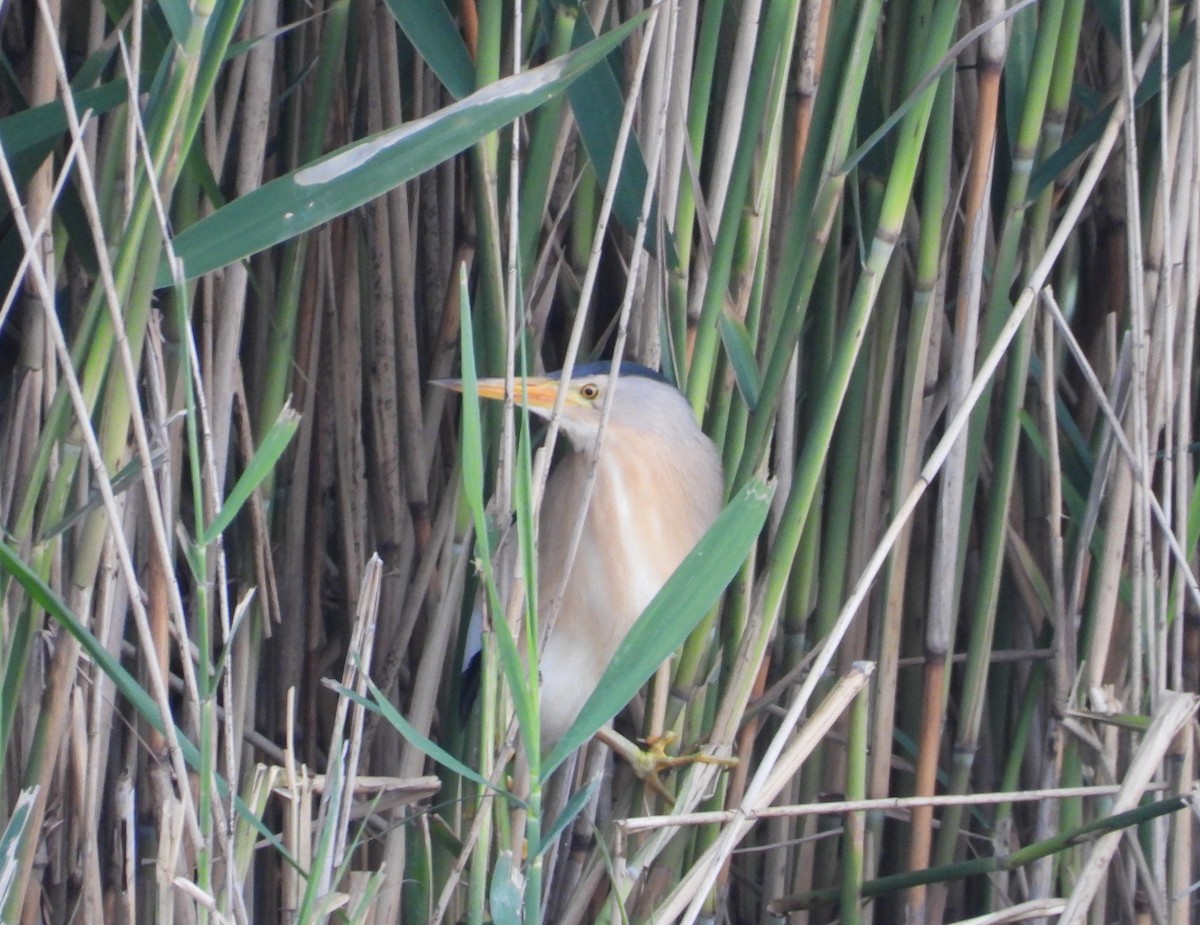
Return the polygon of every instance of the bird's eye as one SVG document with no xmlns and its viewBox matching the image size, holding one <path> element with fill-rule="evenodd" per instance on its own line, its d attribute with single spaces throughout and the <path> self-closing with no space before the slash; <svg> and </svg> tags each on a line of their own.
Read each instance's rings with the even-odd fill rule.
<svg viewBox="0 0 1200 925">
<path fill-rule="evenodd" d="M 586 383 L 580 387 L 580 394 L 584 399 L 593 400 L 599 395 L 599 387 L 593 383 Z"/>
</svg>

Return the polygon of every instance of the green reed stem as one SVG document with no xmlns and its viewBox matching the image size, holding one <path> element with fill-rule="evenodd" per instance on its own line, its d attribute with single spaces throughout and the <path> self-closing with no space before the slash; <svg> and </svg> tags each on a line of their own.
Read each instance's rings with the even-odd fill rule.
<svg viewBox="0 0 1200 925">
<path fill-rule="evenodd" d="M 865 814 L 860 811 L 847 814 L 844 824 L 841 859 L 842 883 L 839 918 L 842 925 L 858 925 L 862 920 L 860 897 L 863 887 L 865 836 Z M 869 699 L 863 691 L 855 699 L 850 709 L 850 720 L 847 744 L 847 772 L 845 792 L 848 800 L 864 799 L 866 792 L 867 754 L 868 740 L 868 711 Z"/>
<path fill-rule="evenodd" d="M 748 206 L 747 193 L 750 187 L 751 173 L 759 156 L 759 137 L 769 118 L 768 104 L 780 83 L 785 81 L 791 54 L 790 47 L 784 44 L 786 37 L 794 32 L 799 6 L 794 0 L 780 0 L 769 5 L 760 36 L 760 46 L 757 50 L 747 97 L 739 143 L 716 236 L 693 349 L 692 361 L 687 381 L 687 393 L 697 417 L 703 417 L 717 369 L 718 316 L 724 307 L 732 275 L 744 209 Z"/>
</svg>

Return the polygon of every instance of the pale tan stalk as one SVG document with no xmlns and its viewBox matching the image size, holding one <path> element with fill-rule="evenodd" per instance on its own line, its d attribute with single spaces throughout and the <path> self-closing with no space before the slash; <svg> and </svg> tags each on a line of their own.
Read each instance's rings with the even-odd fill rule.
<svg viewBox="0 0 1200 925">
<path fill-rule="evenodd" d="M 340 693 L 334 723 L 330 754 L 333 760 L 341 760 L 341 746 L 345 743 L 348 747 L 343 776 L 341 806 L 328 808 L 327 824 L 336 825 L 333 851 L 330 855 L 325 892 L 333 888 L 333 875 L 343 862 L 347 851 L 348 826 L 359 770 L 365 709 L 357 703 L 351 706 L 349 698 Z M 354 625 L 350 642 L 349 657 L 343 671 L 343 686 L 363 697 L 367 695 L 367 674 L 371 661 L 379 610 L 383 562 L 377 554 L 369 559 L 361 579 Z M 346 716 L 350 714 L 350 728 L 347 735 Z"/>
<path fill-rule="evenodd" d="M 1190 814 L 1180 813 L 1171 815 L 1169 836 L 1166 848 L 1166 900 L 1169 905 L 1169 925 L 1188 925 L 1191 919 L 1190 886 L 1192 879 L 1192 850 L 1194 843 L 1193 818 Z M 1175 737 L 1167 760 L 1172 790 L 1185 793 L 1195 779 L 1195 741 L 1191 729 L 1186 728 Z"/>
<path fill-rule="evenodd" d="M 781 789 L 789 782 L 803 762 L 866 684 L 873 670 L 873 664 L 864 662 L 858 664 L 832 688 L 827 696 L 793 738 L 789 736 L 786 746 L 777 754 L 777 761 L 762 765 L 756 774 L 739 809 L 737 820 L 725 828 L 721 835 L 674 888 L 668 898 L 655 912 L 655 921 L 669 922 L 679 918 L 689 925 L 697 919 L 704 898 L 734 847 L 746 834 L 754 822 L 743 814 L 769 806 Z"/>
<path fill-rule="evenodd" d="M 1194 695 L 1168 692 L 1162 696 L 1151 723 L 1131 761 L 1119 791 L 1110 808 L 1112 814 L 1123 812 L 1137 805 L 1178 731 L 1191 720 L 1200 702 Z M 1106 874 L 1109 863 L 1123 835 L 1122 830 L 1103 834 L 1093 845 L 1086 864 L 1059 921 L 1059 925 L 1079 925 L 1087 919 L 1089 909 Z"/>
<path fill-rule="evenodd" d="M 444 671 L 445 654 L 452 650 L 451 639 L 461 602 L 469 558 L 466 554 L 452 555 L 453 537 L 449 530 L 457 507 L 455 497 L 447 497 L 445 516 L 441 516 L 434 540 L 427 547 L 427 554 L 441 549 L 442 556 L 450 562 L 447 587 L 439 589 L 440 599 L 425 637 L 425 647 L 413 680 L 413 697 L 405 718 L 422 734 L 429 735 L 432 728 L 438 693 L 438 682 Z M 402 749 L 398 774 L 403 777 L 417 776 L 427 761 L 425 754 L 407 741 Z M 427 555 L 426 560 L 435 561 L 435 557 Z"/>
<path fill-rule="evenodd" d="M 1132 360 L 1132 389 L 1131 393 L 1132 441 L 1136 460 L 1150 460 L 1157 437 L 1159 415 L 1151 409 L 1152 389 L 1148 381 L 1151 346 L 1146 342 L 1151 331 L 1146 304 L 1154 298 L 1143 288 L 1146 278 L 1142 240 L 1142 213 L 1139 192 L 1139 158 L 1134 106 L 1134 96 L 1139 78 L 1134 75 L 1132 25 L 1128 8 L 1120 14 L 1122 94 L 1125 100 L 1125 142 L 1123 146 L 1126 214 L 1125 239 L 1127 251 L 1129 286 L 1129 332 Z M 1130 556 L 1133 631 L 1126 637 L 1130 640 L 1128 699 L 1127 707 L 1138 713 L 1143 709 L 1142 698 L 1147 682 L 1155 690 L 1160 685 L 1155 666 L 1155 646 L 1145 651 L 1143 645 L 1148 633 L 1152 634 L 1153 589 L 1155 571 L 1149 539 L 1151 486 L 1143 464 L 1137 479 Z M 1150 669 L 1150 678 L 1143 678 L 1145 668 Z"/>
<path fill-rule="evenodd" d="M 153 920 L 160 925 L 174 925 L 178 904 L 173 888 L 182 848 L 185 817 L 183 804 L 177 800 L 171 800 L 161 809 L 158 851 L 155 871 L 156 889 L 156 913 Z"/>
<path fill-rule="evenodd" d="M 66 383 L 110 523 L 120 524 L 119 510 L 78 380 L 75 375 L 63 333 L 53 308 L 54 301 L 50 285 L 39 262 L 34 261 L 30 266 L 36 288 L 42 301 L 47 327 L 63 367 Z M 48 688 L 51 698 L 44 707 L 48 728 L 47 741 L 57 741 L 61 733 L 62 708 L 65 686 L 73 682 L 79 644 L 63 632 L 54 656 L 59 671 L 57 687 L 52 678 Z M 147 616 L 134 570 L 130 551 L 120 530 L 111 533 L 117 548 L 122 574 L 130 591 L 130 598 L 143 644 L 149 651 L 153 651 Z M 152 693 L 157 701 L 167 730 L 170 755 L 177 780 L 187 780 L 187 775 L 176 739 L 166 687 L 156 662 L 149 660 Z M 29 225 L 19 200 L 7 161 L 0 157 L 0 174 L 13 207 L 13 215 L 27 247 L 33 246 Z M 189 800 L 184 803 L 192 842 L 199 844 L 199 828 L 194 804 Z M 72 596 L 75 613 L 85 619 L 90 605 L 89 596 L 80 596 L 85 589 L 77 588 Z M 33 831 L 40 828 L 48 787 L 43 787 L 35 804 Z M 153 486 L 153 472 L 148 445 L 144 443 L 144 475 Z M 26 852 L 27 862 L 18 882 L 27 880 L 33 853 Z M 73 125 L 75 145 L 80 145 L 83 131 L 77 122 Z M 133 366 L 125 352 L 123 367 L 128 374 Z M 109 307 L 115 310 L 114 295 L 110 290 Z M 73 121 L 73 105 L 65 107 Z M 81 172 L 87 178 L 86 168 L 81 163 Z M 184 658 L 182 663 L 188 667 L 191 660 Z M 144 421 L 140 437 L 145 438 Z M 84 189 L 90 185 L 85 178 Z"/>
<path fill-rule="evenodd" d="M 849 812 L 884 811 L 902 817 L 908 815 L 907 811 L 920 806 L 983 806 L 1014 802 L 1038 802 L 1051 800 L 1114 796 L 1119 790 L 1119 784 L 1106 784 L 1075 787 L 1044 788 L 1032 790 L 912 797 L 871 798 L 854 800 L 824 801 L 800 805 L 773 805 L 753 812 L 739 809 L 635 817 L 617 821 L 617 829 L 627 835 L 647 831 L 733 822 L 743 818 L 763 820 L 818 815 L 838 815 Z M 1147 793 L 1173 789 L 1171 783 L 1153 782 L 1146 787 Z"/>
<path fill-rule="evenodd" d="M 1119 447 L 1124 455 L 1128 468 L 1136 475 L 1140 473 L 1141 466 L 1112 406 L 1108 401 L 1092 367 L 1070 329 L 1067 321 L 1052 298 L 1045 303 L 1050 307 L 1061 335 L 1071 351 L 1099 405 L 1108 420 Z M 1200 607 L 1200 585 L 1189 564 L 1188 557 L 1173 532 L 1169 528 L 1169 521 L 1156 497 L 1152 494 L 1149 498 L 1152 516 L 1164 532 L 1170 552 L 1185 583 L 1185 592 Z"/>
<path fill-rule="evenodd" d="M 983 297 L 984 259 L 990 230 L 990 191 L 1000 93 L 1000 77 L 1005 50 L 1005 25 L 999 22 L 984 34 L 979 51 L 978 92 L 973 133 L 973 144 L 966 182 L 962 263 L 959 269 L 959 293 L 955 306 L 947 414 L 953 414 L 964 402 L 973 374 L 979 334 L 980 307 Z M 962 557 L 963 503 L 975 494 L 968 482 L 970 440 L 965 436 L 952 450 L 940 477 L 932 559 L 930 597 L 926 619 L 925 645 L 928 662 L 918 750 L 915 788 L 918 795 L 932 794 L 935 789 L 949 680 L 946 659 L 954 648 L 954 628 L 961 588 L 958 578 Z M 934 817 L 924 810 L 914 816 L 907 866 L 912 872 L 929 866 Z M 938 920 L 945 895 L 918 885 L 908 893 L 908 918 L 915 925 Z M 1000 12 L 994 3 L 985 3 L 979 12 L 985 22 Z"/>
<path fill-rule="evenodd" d="M 258 41 L 244 57 L 245 81 L 231 81 L 230 89 L 240 88 L 239 98 L 226 102 L 223 135 L 231 131 L 236 123 L 238 133 L 234 195 L 244 195 L 262 184 L 269 132 L 276 51 L 276 41 Z M 238 261 L 228 267 L 218 288 L 213 362 L 206 375 L 210 407 L 231 408 L 237 381 L 235 374 L 243 332 L 249 277 L 246 262 Z M 213 423 L 213 462 L 216 469 L 216 485 L 224 487 L 230 437 L 230 421 L 228 415 L 218 415 Z M 273 31 L 278 21 L 278 0 L 257 0 L 249 6 L 246 33 L 263 36 Z M 222 164 L 228 141 L 223 138 L 214 163 Z"/>
<path fill-rule="evenodd" d="M 663 8 L 658 29 L 663 38 L 653 43 L 648 71 L 641 95 L 641 107 L 646 116 L 639 133 L 643 149 L 650 150 L 656 147 L 663 153 L 653 157 L 657 165 L 649 171 L 648 189 L 658 200 L 659 227 L 651 230 L 661 242 L 664 231 L 672 231 L 663 219 L 675 215 L 688 140 L 685 121 L 687 81 L 682 78 L 692 72 L 693 40 L 699 4 L 670 4 Z M 659 321 L 666 309 L 666 295 L 669 284 L 669 269 L 660 254 L 638 257 L 636 273 L 631 274 L 630 281 L 636 287 L 633 298 L 637 308 L 632 317 L 630 354 L 652 368 L 660 368 L 663 354 Z"/>
<path fill-rule="evenodd" d="M 1021 922 L 1056 915 L 1062 911 L 1066 904 L 1064 900 L 1055 898 L 1047 898 L 1020 903 L 992 913 L 968 919 L 960 920 L 952 925 L 1005 925 L 1005 923 Z"/>
<path fill-rule="evenodd" d="M 56 375 L 53 357 L 42 313 L 37 304 L 42 297 L 35 288 L 25 287 L 25 320 L 21 340 L 20 375 L 18 381 L 14 428 L 6 457 L 9 461 L 13 491 L 0 505 L 0 513 L 7 519 L 6 509 L 18 492 L 25 493 L 25 482 L 34 459 L 37 441 L 48 407 L 49 387 Z M 54 191 L 54 160 L 48 156 L 31 178 L 26 189 L 26 210 L 30 223 L 40 229 L 33 240 L 25 242 L 24 249 L 29 259 L 36 259 L 43 268 L 51 293 L 56 286 L 57 270 L 50 216 L 57 195 Z M 61 0 L 52 0 L 44 6 L 44 15 L 33 17 L 33 37 L 29 100 L 31 106 L 49 103 L 55 98 L 56 61 L 62 12 Z M 0 312 L 1 326 L 6 312 Z"/>
<path fill-rule="evenodd" d="M 708 225 L 715 230 L 720 224 L 734 162 L 736 150 L 741 139 L 744 108 L 748 92 L 755 47 L 758 36 L 762 6 L 761 0 L 748 0 L 740 6 L 738 17 L 738 30 L 730 59 L 734 70 L 729 74 L 725 97 L 726 103 L 714 148 L 713 171 L 705 195 L 708 211 Z M 694 299 L 702 298 L 706 283 L 703 273 L 693 284 Z M 693 312 L 698 312 L 699 306 L 697 301 L 692 307 Z"/>
<path fill-rule="evenodd" d="M 1043 432 L 1048 448 L 1046 463 L 1046 541 L 1050 562 L 1051 610 L 1048 617 L 1054 629 L 1052 702 L 1055 711 L 1048 721 L 1052 726 L 1047 735 L 1051 750 L 1041 779 L 1046 782 L 1061 780 L 1064 740 L 1059 717 L 1068 706 L 1077 669 L 1076 636 L 1072 623 L 1068 618 L 1063 530 L 1062 472 L 1060 462 L 1056 400 L 1057 358 L 1053 317 L 1043 304 L 1040 331 L 1040 355 L 1043 365 L 1039 394 Z M 1030 873 L 1030 895 L 1036 899 L 1048 897 L 1053 891 L 1054 862 L 1051 857 L 1033 862 Z M 1058 802 L 1047 801 L 1039 806 L 1033 840 L 1041 840 L 1050 836 L 1059 829 L 1060 809 Z M 1043 302 L 1053 299 L 1053 293 L 1048 289 L 1043 291 Z"/>
</svg>

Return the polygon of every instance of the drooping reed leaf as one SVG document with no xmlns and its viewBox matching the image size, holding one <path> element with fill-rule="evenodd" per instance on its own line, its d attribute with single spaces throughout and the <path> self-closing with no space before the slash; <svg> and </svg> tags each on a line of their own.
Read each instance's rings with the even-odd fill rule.
<svg viewBox="0 0 1200 925">
<path fill-rule="evenodd" d="M 185 46 L 193 17 L 193 13 L 186 0 L 158 0 L 157 5 L 170 29 L 175 42 L 181 46 Z M 204 6 L 211 10 L 211 3 L 205 3 Z"/>
<path fill-rule="evenodd" d="M 387 6 L 412 44 L 452 95 L 458 100 L 469 95 L 475 87 L 475 70 L 465 44 L 443 0 L 386 0 Z"/>
<path fill-rule="evenodd" d="M 638 16 L 567 56 L 525 72 L 503 79 L 430 116 L 385 131 L 345 147 L 242 196 L 178 234 L 173 246 L 189 280 L 292 238 L 357 207 L 463 151 L 478 140 L 549 100 L 599 61 L 633 31 L 645 17 Z M 158 286 L 171 284 L 166 268 L 159 273 Z"/>
<path fill-rule="evenodd" d="M 60 99 L 17 112 L 0 120 L 0 143 L 10 159 L 41 144 L 56 140 L 67 131 L 68 125 L 64 102 Z M 117 79 L 97 87 L 83 90 L 75 95 L 76 108 L 80 117 L 86 110 L 99 115 L 110 111 L 128 100 L 128 87 L 124 79 Z"/>
<path fill-rule="evenodd" d="M 567 93 L 583 143 L 601 185 L 605 184 L 615 159 L 617 138 L 625 107 L 625 102 L 615 76 L 606 62 L 590 70 L 568 88 Z M 613 204 L 613 213 L 625 228 L 632 230 L 638 226 L 648 177 L 646 163 L 635 135 L 629 134 L 621 164 L 621 174 Z M 578 15 L 572 42 L 575 49 L 585 48 L 596 39 L 587 15 Z M 647 221 L 645 248 L 652 253 L 658 253 L 657 202 L 652 204 Z M 661 257 L 668 266 L 677 266 L 677 258 L 671 237 L 666 235 Z"/>
<path fill-rule="evenodd" d="M 20 791 L 0 838 L 0 908 L 7 908 L 16 879 L 18 860 L 18 851 L 27 829 L 33 804 L 37 796 L 37 786 Z"/>
<path fill-rule="evenodd" d="M 34 602 L 79 642 L 83 649 L 113 683 L 117 690 L 155 730 L 165 732 L 164 719 L 153 698 L 122 665 L 79 620 L 62 599 L 16 553 L 7 543 L 0 539 L 0 570 L 12 576 Z M 266 841 L 277 848 L 287 863 L 296 867 L 296 863 L 279 839 L 239 797 L 235 797 L 235 806 L 240 816 L 253 826 Z M 191 768 L 200 767 L 200 754 L 195 745 L 176 726 L 176 737 L 184 759 Z M 217 787 L 222 794 L 230 793 L 227 782 L 217 777 Z"/>
<path fill-rule="evenodd" d="M 749 411 L 753 412 L 757 407 L 761 390 L 761 383 L 757 364 L 754 353 L 754 345 L 746 325 L 727 308 L 719 317 L 721 338 L 740 393 Z"/>
<path fill-rule="evenodd" d="M 268 478 L 291 441 L 300 425 L 300 415 L 286 405 L 263 439 L 247 467 L 229 493 L 217 514 L 205 529 L 198 541 L 203 545 L 209 545 L 228 527 L 256 488 Z"/>
<path fill-rule="evenodd" d="M 354 703 L 380 715 L 407 740 L 428 756 L 454 773 L 470 780 L 480 786 L 494 791 L 510 800 L 516 805 L 522 805 L 522 801 L 503 788 L 494 785 L 414 728 L 392 704 L 387 697 L 369 677 L 366 681 L 370 695 L 370 699 L 338 683 L 329 684 L 332 690 Z"/>
<path fill-rule="evenodd" d="M 492 873 L 489 901 L 492 920 L 496 925 L 522 925 L 523 919 L 521 914 L 523 893 L 523 880 L 520 870 L 520 865 L 515 862 L 511 851 L 503 851 L 499 855 Z"/>
<path fill-rule="evenodd" d="M 583 809 L 595 794 L 601 782 L 601 777 L 595 777 L 586 785 L 574 793 L 555 821 L 548 827 L 544 833 L 540 844 L 531 847 L 530 853 L 532 857 L 540 856 L 556 841 L 558 837 Z"/>
</svg>

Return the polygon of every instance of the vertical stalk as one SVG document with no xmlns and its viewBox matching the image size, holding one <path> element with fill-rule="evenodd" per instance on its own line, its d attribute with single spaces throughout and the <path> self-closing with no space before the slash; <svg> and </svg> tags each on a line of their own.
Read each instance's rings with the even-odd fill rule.
<svg viewBox="0 0 1200 925">
<path fill-rule="evenodd" d="M 498 197 L 499 181 L 498 167 L 499 135 L 492 133 L 472 147 L 471 158 L 475 175 L 472 188 L 480 264 L 479 286 L 476 307 L 485 326 L 483 336 L 477 339 L 483 347 L 482 368 L 492 373 L 505 368 L 506 325 L 503 316 L 504 297 L 503 238 Z M 501 46 L 504 33 L 503 24 L 504 4 L 499 0 L 478 0 L 479 40 L 476 58 L 476 88 L 484 88 L 499 79 L 501 70 Z"/>
<path fill-rule="evenodd" d="M 528 162 L 523 172 L 519 214 L 519 230 L 520 278 L 526 291 L 531 291 L 532 275 L 547 204 L 554 182 L 556 142 L 563 119 L 565 99 L 561 94 L 539 109 L 533 119 L 533 127 L 528 148 Z M 569 52 L 579 10 L 564 3 L 556 6 L 547 53 L 548 61 Z"/>
<path fill-rule="evenodd" d="M 843 925 L 858 925 L 862 922 L 861 897 L 864 869 L 865 827 L 865 813 L 858 811 L 846 814 L 841 847 L 842 886 L 838 921 Z M 851 706 L 847 748 L 848 763 L 845 790 L 846 799 L 851 801 L 863 799 L 866 793 L 869 699 L 863 690 L 855 699 Z"/>
<path fill-rule="evenodd" d="M 763 614 L 770 623 L 777 617 L 802 530 L 811 510 L 828 447 L 863 339 L 883 274 L 892 255 L 910 196 L 937 85 L 926 91 L 901 123 L 896 154 L 881 204 L 879 223 L 869 247 L 867 260 L 847 308 L 841 336 L 824 390 L 815 403 L 809 434 L 796 466 L 792 490 L 782 515 L 779 534 L 769 556 L 763 599 Z M 925 52 L 933 64 L 948 45 L 957 13 L 957 0 L 939 0 Z M 864 21 L 879 11 L 871 6 L 864 11 Z"/>
<path fill-rule="evenodd" d="M 881 6 L 872 0 L 861 8 L 857 17 L 844 17 L 831 32 L 834 52 L 843 62 L 841 69 L 826 68 L 813 125 L 824 128 L 827 115 L 830 127 L 824 133 L 811 132 L 795 200 L 798 204 L 812 203 L 811 207 L 795 206 L 785 237 L 784 253 L 801 255 L 798 260 L 785 262 L 775 283 L 768 315 L 768 328 L 763 340 L 767 357 L 762 377 L 759 406 L 751 420 L 732 484 L 735 490 L 753 477 L 765 451 L 779 398 L 806 318 L 809 300 L 823 254 L 832 232 L 847 177 L 842 167 L 856 129 L 856 116 L 865 82 Z M 689 381 L 689 396 L 696 407 L 698 394 Z"/>
<path fill-rule="evenodd" d="M 1006 376 L 1005 401 L 998 431 L 978 584 L 967 646 L 968 653 L 950 793 L 963 793 L 968 786 L 981 724 L 995 618 L 1007 542 L 1008 517 L 1019 436 L 1019 417 L 1022 409 L 1032 340 L 1032 321 L 1027 318 L 1016 340 Z M 1004 238 L 1004 244 L 1015 248 L 1023 222 L 1025 193 L 1043 122 L 1051 77 L 1054 69 L 1064 3 L 1058 0 L 1043 6 L 1013 164 Z M 1002 48 L 984 41 L 980 94 L 981 103 L 986 100 L 993 124 L 998 106 Z M 963 814 L 961 806 L 953 806 L 944 815 L 934 862 L 948 864 L 954 855 Z M 1002 274 L 994 282 L 990 314 L 1002 318 L 999 307 L 1008 303 Z M 944 886 L 931 890 L 931 916 L 936 921 L 946 898 Z M 959 562 L 971 506 L 964 503 Z M 977 408 L 975 422 L 986 419 Z"/>
<path fill-rule="evenodd" d="M 958 441 L 941 475 L 926 640 L 926 674 L 917 771 L 917 795 L 931 795 L 935 788 L 949 679 L 947 660 L 954 647 L 954 634 L 967 523 L 972 513 L 970 498 L 963 498 L 969 456 L 967 440 Z M 1002 23 L 986 32 L 979 50 L 978 100 L 974 123 L 974 142 L 967 180 L 963 258 L 954 321 L 955 350 L 950 373 L 950 411 L 958 410 L 974 375 L 978 323 L 977 318 L 984 280 L 984 259 L 990 212 L 988 194 L 992 174 L 1005 44 L 1005 27 Z M 908 870 L 918 871 L 928 866 L 932 836 L 932 809 L 926 807 L 913 814 L 913 828 Z M 915 922 L 938 921 L 941 892 L 933 892 L 933 908 L 927 909 L 927 889 L 920 885 L 909 892 L 908 915 Z M 1000 9 L 989 2 L 981 11 L 987 19 Z"/>
<path fill-rule="evenodd" d="M 675 242 L 678 266 L 668 271 L 667 349 L 663 355 L 676 382 L 683 386 L 687 380 L 689 350 L 688 333 L 688 290 L 697 206 L 689 164 L 685 163 L 677 193 L 678 197 L 675 214 Z M 688 95 L 687 144 L 689 149 L 683 155 L 698 167 L 704 153 L 709 120 L 714 112 L 711 103 L 726 0 L 714 0 L 702 5 L 702 21 L 695 52 L 691 87 Z"/>
<path fill-rule="evenodd" d="M 785 41 L 795 31 L 799 7 L 797 0 L 778 0 L 770 5 L 760 33 L 760 44 L 756 51 L 739 141 L 721 213 L 695 337 L 692 360 L 687 379 L 687 395 L 698 418 L 703 418 L 716 372 L 719 312 L 723 310 L 732 274 L 742 217 L 742 205 L 746 200 L 752 170 L 757 157 L 760 132 L 770 118 L 769 103 L 777 82 L 785 80 L 791 58 L 791 45 Z"/>
<path fill-rule="evenodd" d="M 280 284 L 271 315 L 270 338 L 257 417 L 257 433 L 260 437 L 276 419 L 288 393 L 293 369 L 294 345 L 309 238 L 306 234 L 286 242 L 280 260 Z M 318 127 L 317 131 L 303 130 L 300 135 L 297 162 L 302 165 L 316 159 L 324 150 L 326 142 L 324 127 L 330 124 L 333 94 L 345 54 L 350 0 L 332 0 L 323 19 L 321 41 L 310 99 L 301 91 L 294 95 L 296 116 L 290 122 L 295 127 Z M 263 485 L 268 494 L 272 482 Z"/>
<path fill-rule="evenodd" d="M 892 498 L 904 499 L 915 483 L 920 466 L 920 445 L 931 349 L 930 341 L 936 314 L 941 306 L 942 248 L 952 169 L 951 143 L 955 75 L 948 71 L 940 80 L 930 126 L 931 143 L 925 165 L 920 204 L 921 230 L 917 245 L 914 289 L 905 342 L 906 346 L 896 419 L 898 457 L 894 465 Z M 890 788 L 901 645 L 905 622 L 905 606 L 912 528 L 909 524 L 899 539 L 887 568 L 884 612 L 877 649 L 872 653 L 877 660 L 868 794 L 875 799 L 886 795 Z M 873 812 L 867 817 L 871 849 L 866 875 L 871 878 L 882 850 L 883 814 Z"/>
</svg>

